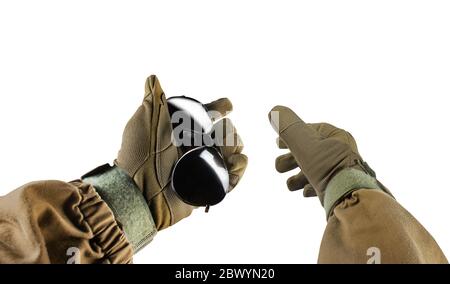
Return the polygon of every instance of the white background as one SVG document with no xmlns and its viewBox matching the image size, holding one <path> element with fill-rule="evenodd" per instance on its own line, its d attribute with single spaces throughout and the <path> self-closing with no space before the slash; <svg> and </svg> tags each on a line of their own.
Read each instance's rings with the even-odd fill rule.
<svg viewBox="0 0 450 284">
<path fill-rule="evenodd" d="M 123 127 L 142 101 L 145 78 L 151 74 L 157 74 L 167 95 L 189 95 L 206 102 L 226 95 L 234 102 L 235 110 L 231 117 L 243 137 L 250 163 L 242 182 L 226 200 L 206 214 L 200 211 L 177 225 L 158 234 L 152 243 L 135 257 L 136 263 L 312 263 L 316 261 L 322 234 L 326 224 L 324 213 L 317 199 L 304 199 L 300 192 L 290 193 L 284 184 L 289 175 L 280 175 L 274 169 L 274 160 L 280 152 L 274 142 L 276 137 L 268 122 L 267 113 L 276 104 L 288 105 L 309 122 L 327 121 L 351 131 L 357 140 L 362 154 L 397 198 L 433 235 L 446 253 L 450 256 L 450 229 L 448 225 L 450 138 L 448 132 L 450 83 L 450 3 L 445 1 L 264 1 L 26 1 L 0 1 L 0 193 L 5 194 L 29 181 L 45 179 L 72 180 L 101 164 L 113 161 L 120 146 Z"/>
</svg>

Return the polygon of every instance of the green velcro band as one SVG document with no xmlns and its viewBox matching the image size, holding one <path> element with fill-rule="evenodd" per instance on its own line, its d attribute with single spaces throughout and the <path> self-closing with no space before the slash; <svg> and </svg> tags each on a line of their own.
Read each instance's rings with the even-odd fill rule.
<svg viewBox="0 0 450 284">
<path fill-rule="evenodd" d="M 329 218 L 331 213 L 334 208 L 341 200 L 354 191 L 360 189 L 370 189 L 381 190 L 380 186 L 375 178 L 359 170 L 351 168 L 348 168 L 341 171 L 333 177 L 326 187 L 324 199 L 324 208 L 326 212 L 326 217 Z"/>
<path fill-rule="evenodd" d="M 82 177 L 83 181 L 93 185 L 98 193 L 111 209 L 117 221 L 121 225 L 128 240 L 133 247 L 135 253 L 148 244 L 156 234 L 157 230 L 149 208 L 143 195 L 133 180 L 122 170 L 116 166 L 111 167 L 108 163 L 95 169 Z"/>
</svg>

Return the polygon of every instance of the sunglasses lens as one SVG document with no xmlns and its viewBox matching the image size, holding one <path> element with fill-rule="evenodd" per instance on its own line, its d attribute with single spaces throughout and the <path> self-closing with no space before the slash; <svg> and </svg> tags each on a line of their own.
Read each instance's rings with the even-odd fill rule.
<svg viewBox="0 0 450 284">
<path fill-rule="evenodd" d="M 209 147 L 202 147 L 193 150 L 185 154 L 178 162 L 173 171 L 172 183 L 172 187 L 178 195 L 184 202 L 194 206 L 208 206 L 216 205 L 224 199 L 229 187 L 229 178 L 227 169 L 221 156 L 217 149 Z"/>
<path fill-rule="evenodd" d="M 183 131 L 192 132 L 205 133 L 209 133 L 212 129 L 213 123 L 210 117 L 207 112 L 207 109 L 198 101 L 189 97 L 179 96 L 167 98 L 169 112 L 171 117 L 172 124 L 174 125 L 174 129 L 181 126 Z"/>
</svg>

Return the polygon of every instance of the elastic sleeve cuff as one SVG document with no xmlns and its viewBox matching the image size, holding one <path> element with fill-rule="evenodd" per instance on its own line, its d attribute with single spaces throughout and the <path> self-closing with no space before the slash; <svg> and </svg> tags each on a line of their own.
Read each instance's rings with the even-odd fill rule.
<svg viewBox="0 0 450 284">
<path fill-rule="evenodd" d="M 102 199 L 107 203 L 114 215 L 117 221 L 121 226 L 128 240 L 131 244 L 135 253 L 151 242 L 157 231 L 155 224 L 148 206 L 142 193 L 132 179 L 122 170 L 116 166 L 112 167 L 107 164 L 95 169 L 82 177 L 84 183 L 92 184 Z"/>
<path fill-rule="evenodd" d="M 371 189 L 378 190 L 382 191 L 376 179 L 373 177 L 359 170 L 351 168 L 348 168 L 341 171 L 333 177 L 326 187 L 324 199 L 324 208 L 326 212 L 327 220 L 333 211 L 334 207 L 344 198 L 353 191 L 364 188 L 365 189 Z"/>
<path fill-rule="evenodd" d="M 92 185 L 84 183 L 81 181 L 74 181 L 70 184 L 78 188 L 81 195 L 81 200 L 77 207 L 83 217 L 82 222 L 87 224 L 92 231 L 93 236 L 92 241 L 99 247 L 105 258 L 101 259 L 99 263 L 124 264 L 132 263 L 133 251 L 132 245 L 127 239 L 123 231 L 120 227 L 107 203 L 103 200 L 101 198 Z"/>
</svg>

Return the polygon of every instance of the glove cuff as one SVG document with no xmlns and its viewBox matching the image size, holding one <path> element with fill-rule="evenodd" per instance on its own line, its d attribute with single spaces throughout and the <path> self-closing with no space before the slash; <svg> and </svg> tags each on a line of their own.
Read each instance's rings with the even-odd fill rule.
<svg viewBox="0 0 450 284">
<path fill-rule="evenodd" d="M 84 175 L 82 178 L 83 182 L 92 184 L 100 196 L 107 204 L 110 208 L 119 224 L 122 228 L 128 240 L 133 247 L 135 253 L 151 242 L 157 231 L 153 218 L 143 195 L 133 180 L 122 170 L 116 166 L 111 167 L 109 164 L 105 164 Z"/>
<path fill-rule="evenodd" d="M 370 175 L 360 170 L 352 168 L 347 168 L 342 170 L 334 176 L 328 184 L 325 191 L 324 202 L 324 207 L 326 214 L 327 221 L 332 213 L 335 206 L 341 202 L 344 198 L 354 191 L 364 188 L 365 189 L 371 189 L 383 191 L 379 185 L 376 179 Z"/>
</svg>

